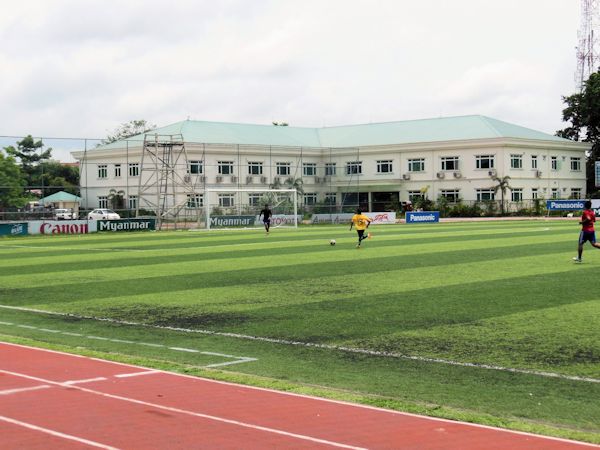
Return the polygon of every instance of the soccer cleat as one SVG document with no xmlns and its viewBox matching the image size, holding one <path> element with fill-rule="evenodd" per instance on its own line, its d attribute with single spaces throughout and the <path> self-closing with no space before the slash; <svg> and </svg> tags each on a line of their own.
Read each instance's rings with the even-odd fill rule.
<svg viewBox="0 0 600 450">
<path fill-rule="evenodd" d="M 577 257 L 576 257 L 571 258 L 573 259 L 574 263 L 578 263 L 578 264 L 582 263 L 582 259 L 581 259 Z"/>
<path fill-rule="evenodd" d="M 360 244 L 357 244 L 356 247 L 358 249 L 362 248 L 361 247 Z"/>
<path fill-rule="evenodd" d="M 369 231 L 367 235 L 368 239 L 371 239 L 372 237 L 372 233 L 370 232 Z"/>
</svg>

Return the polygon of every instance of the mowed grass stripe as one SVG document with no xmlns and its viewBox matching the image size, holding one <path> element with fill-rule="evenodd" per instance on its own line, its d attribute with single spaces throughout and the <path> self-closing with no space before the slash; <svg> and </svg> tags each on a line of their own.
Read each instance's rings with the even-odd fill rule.
<svg viewBox="0 0 600 450">
<path fill-rule="evenodd" d="M 176 289 L 178 285 L 191 286 L 201 279 L 209 286 L 214 282 L 206 278 L 206 274 L 214 274 L 214 279 L 227 285 L 246 283 L 268 282 L 269 273 L 281 281 L 300 275 L 305 277 L 320 276 L 342 272 L 357 273 L 357 268 L 354 260 L 357 250 L 351 249 L 327 249 L 314 252 L 306 248 L 292 257 L 287 253 L 276 255 L 264 254 L 251 258 L 233 258 L 218 260 L 207 260 L 200 255 L 192 260 L 198 264 L 192 265 L 189 261 L 169 260 L 172 262 L 143 266 L 135 266 L 130 259 L 122 258 L 119 266 L 108 268 L 95 268 L 45 273 L 32 278 L 29 274 L 4 276 L 1 291 L 20 290 L 26 282 L 29 289 L 43 286 L 47 291 L 54 286 L 79 285 L 82 289 L 87 282 L 91 290 L 104 280 L 121 280 L 125 283 L 142 279 L 151 284 L 152 279 L 173 277 L 164 287 Z M 486 247 L 487 241 L 472 241 L 465 243 L 454 241 L 445 245 L 442 252 L 439 244 L 429 244 L 394 246 L 379 244 L 368 253 L 366 249 L 359 254 L 367 272 L 391 270 L 407 267 L 437 266 L 472 260 L 512 258 L 523 255 L 565 252 L 571 246 L 560 242 L 537 244 L 532 243 L 542 238 L 528 238 L 495 240 L 496 247 Z M 54 262 L 58 269 L 63 267 L 64 263 Z M 520 242 L 529 242 L 529 244 L 513 245 Z M 288 275 L 289 270 L 296 273 Z"/>
<path fill-rule="evenodd" d="M 267 255 L 279 264 L 304 258 L 312 252 L 321 253 L 319 260 L 324 257 L 332 261 L 347 259 L 340 251 L 352 249 L 354 240 L 344 239 L 334 249 L 330 249 L 320 241 L 310 241 L 300 244 L 283 241 L 264 243 L 255 247 L 228 246 L 215 253 L 207 252 L 205 248 L 167 249 L 152 255 L 129 255 L 117 253 L 112 254 L 88 252 L 84 255 L 62 254 L 58 256 L 52 256 L 32 258 L 21 263 L 5 259 L 0 277 L 5 277 L 17 274 L 30 274 L 75 271 L 85 263 L 94 262 L 94 269 L 125 267 L 129 268 L 138 265 L 147 266 L 155 264 L 176 264 L 184 262 L 214 262 L 218 259 L 236 260 L 234 267 L 244 268 L 243 258 L 252 259 L 245 264 L 252 264 Z M 432 248 L 449 251 L 459 248 L 477 248 L 478 244 L 489 245 L 492 240 L 488 235 L 465 238 L 454 236 L 445 240 L 434 238 L 409 243 L 401 237 L 396 240 L 396 235 L 390 235 L 369 241 L 369 247 L 377 247 L 379 255 L 388 255 L 394 253 L 412 254 L 416 252 L 430 253 Z M 514 242 L 549 242 L 548 235 L 518 235 L 521 239 L 516 241 L 512 232 L 493 238 L 493 245 L 501 247 L 503 242 L 513 246 Z M 570 232 L 554 236 L 551 241 L 556 243 L 569 241 L 571 237 Z M 370 258 L 369 254 L 360 258 Z"/>
</svg>

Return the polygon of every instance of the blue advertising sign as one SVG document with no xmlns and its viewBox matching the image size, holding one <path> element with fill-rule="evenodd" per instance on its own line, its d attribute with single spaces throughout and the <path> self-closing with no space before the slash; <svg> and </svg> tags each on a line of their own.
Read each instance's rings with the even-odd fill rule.
<svg viewBox="0 0 600 450">
<path fill-rule="evenodd" d="M 596 187 L 600 187 L 600 161 L 596 161 L 595 164 L 595 185 Z"/>
<path fill-rule="evenodd" d="M 7 236 L 24 235 L 28 235 L 28 223 L 7 223 L 5 224 L 0 224 L 0 236 Z"/>
<path fill-rule="evenodd" d="M 584 210 L 584 204 L 585 200 L 547 200 L 547 210 Z"/>
<path fill-rule="evenodd" d="M 406 223 L 434 223 L 439 222 L 439 211 L 425 211 L 421 212 L 406 212 Z"/>
</svg>

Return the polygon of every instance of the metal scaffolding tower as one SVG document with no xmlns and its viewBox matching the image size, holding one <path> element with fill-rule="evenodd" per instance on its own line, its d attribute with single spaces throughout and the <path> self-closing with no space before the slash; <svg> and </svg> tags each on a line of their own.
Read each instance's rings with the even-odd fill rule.
<svg viewBox="0 0 600 450">
<path fill-rule="evenodd" d="M 578 33 L 578 46 L 576 47 L 577 65 L 575 79 L 578 89 L 582 90 L 584 84 L 592 73 L 600 69 L 600 60 L 599 40 L 600 30 L 600 0 L 581 0 L 581 18 L 580 27 Z"/>
<path fill-rule="evenodd" d="M 156 229 L 161 230 L 164 222 L 171 220 L 176 228 L 179 211 L 186 206 L 188 199 L 187 194 L 194 194 L 194 187 L 187 175 L 188 165 L 187 154 L 182 134 L 164 135 L 149 133 L 145 135 L 140 167 L 138 190 L 138 200 L 136 208 L 136 216 L 140 216 L 140 209 L 150 209 L 156 214 Z"/>
</svg>

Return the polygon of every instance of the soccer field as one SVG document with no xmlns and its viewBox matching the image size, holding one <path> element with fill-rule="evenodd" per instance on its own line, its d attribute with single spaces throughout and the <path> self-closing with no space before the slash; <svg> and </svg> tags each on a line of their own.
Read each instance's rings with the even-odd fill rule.
<svg viewBox="0 0 600 450">
<path fill-rule="evenodd" d="M 598 288 L 600 252 L 587 245 L 582 266 L 573 264 L 580 226 L 574 221 L 514 221 L 372 226 L 373 237 L 356 250 L 356 233 L 345 226 L 313 226 L 296 230 L 276 229 L 267 237 L 262 230 L 156 232 L 0 239 L 0 338 L 217 378 L 452 418 L 591 441 L 600 443 L 600 295 Z"/>
</svg>

